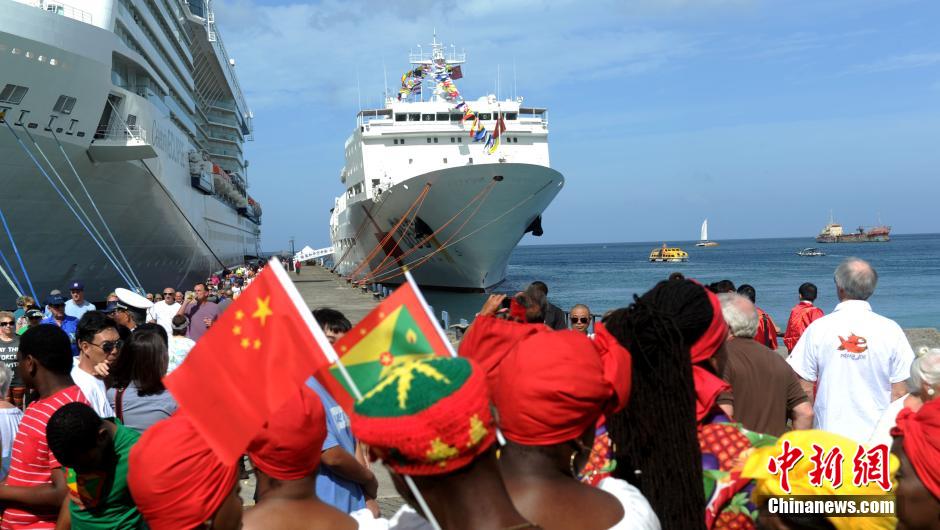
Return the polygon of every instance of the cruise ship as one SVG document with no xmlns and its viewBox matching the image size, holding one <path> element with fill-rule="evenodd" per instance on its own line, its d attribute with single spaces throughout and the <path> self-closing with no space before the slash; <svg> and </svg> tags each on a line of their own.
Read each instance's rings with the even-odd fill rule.
<svg viewBox="0 0 940 530">
<path fill-rule="evenodd" d="M 248 160 L 244 159 L 243 144 L 252 137 L 251 114 L 235 73 L 235 61 L 227 55 L 208 0 L 0 0 L 0 187 L 0 277 L 1 299 L 12 302 L 12 294 L 36 294 L 42 301 L 52 289 L 62 289 L 75 278 L 84 282 L 89 300 L 100 301 L 118 286 L 148 291 L 169 287 L 187 289 L 213 271 L 244 262 L 246 256 L 259 255 L 261 205 L 248 195 Z"/>
<path fill-rule="evenodd" d="M 429 50 L 410 54 L 411 69 L 402 78 L 402 87 L 397 98 L 386 97 L 384 108 L 359 111 L 355 129 L 345 142 L 345 164 L 339 176 L 346 192 L 335 199 L 330 222 L 334 269 L 355 283 L 401 283 L 405 267 L 422 287 L 482 292 L 504 281 L 510 253 L 525 234 L 542 235 L 541 215 L 565 184 L 563 175 L 549 166 L 547 109 L 525 105 L 522 97 L 503 99 L 491 94 L 470 101 L 459 94 L 455 81 L 461 78 L 465 54 L 446 48 L 435 37 Z"/>
</svg>

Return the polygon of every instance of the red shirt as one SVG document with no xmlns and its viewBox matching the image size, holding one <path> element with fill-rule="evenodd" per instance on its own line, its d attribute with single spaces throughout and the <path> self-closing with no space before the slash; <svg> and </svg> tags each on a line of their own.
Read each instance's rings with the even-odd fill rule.
<svg viewBox="0 0 940 530">
<path fill-rule="evenodd" d="M 50 396 L 30 404 L 22 419 L 13 443 L 11 464 L 6 484 L 12 486 L 34 487 L 52 483 L 50 470 L 61 467 L 47 445 L 46 426 L 52 414 L 67 403 L 77 402 L 89 404 L 78 386 L 73 385 Z M 3 513 L 1 529 L 54 529 L 58 514 L 58 507 L 45 511 L 32 512 L 9 506 Z"/>
<path fill-rule="evenodd" d="M 808 301 L 800 301 L 791 311 L 784 337 L 784 344 L 789 352 L 791 352 L 810 323 L 824 315 L 823 311 Z"/>
<path fill-rule="evenodd" d="M 776 350 L 778 346 L 776 325 L 768 314 L 758 307 L 756 308 L 758 315 L 758 325 L 756 334 L 754 339 L 772 350 Z"/>
</svg>

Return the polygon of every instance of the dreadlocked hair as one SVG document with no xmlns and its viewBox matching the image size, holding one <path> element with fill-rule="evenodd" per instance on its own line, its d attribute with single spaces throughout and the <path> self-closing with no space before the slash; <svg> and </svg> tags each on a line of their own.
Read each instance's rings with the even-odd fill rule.
<svg viewBox="0 0 940 530">
<path fill-rule="evenodd" d="M 631 352 L 633 369 L 630 401 L 626 409 L 608 418 L 607 427 L 614 445 L 617 464 L 614 475 L 635 485 L 647 498 L 665 529 L 704 529 L 705 503 L 699 444 L 697 436 L 696 401 L 689 348 L 706 330 L 711 322 L 713 311 L 703 287 L 686 279 L 674 279 L 661 282 L 641 297 L 634 296 L 634 303 L 611 313 L 604 321 L 609 332 Z"/>
</svg>

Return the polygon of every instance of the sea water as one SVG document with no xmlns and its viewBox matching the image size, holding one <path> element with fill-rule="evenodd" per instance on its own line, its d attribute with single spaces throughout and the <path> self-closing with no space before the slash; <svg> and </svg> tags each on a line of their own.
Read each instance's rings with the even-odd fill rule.
<svg viewBox="0 0 940 530">
<path fill-rule="evenodd" d="M 833 279 L 834 268 L 846 257 L 857 256 L 870 262 L 879 274 L 877 289 L 869 301 L 875 311 L 896 321 L 903 327 L 940 327 L 940 234 L 893 236 L 888 243 L 858 243 L 818 244 L 811 238 L 727 240 L 716 247 L 700 248 L 692 241 L 668 241 L 669 246 L 678 246 L 690 253 L 687 263 L 649 263 L 648 258 L 651 249 L 661 246 L 663 242 L 565 245 L 525 245 L 517 247 L 511 257 L 506 279 L 495 292 L 516 292 L 534 280 L 541 280 L 549 286 L 549 300 L 566 311 L 576 303 L 586 304 L 596 314 L 628 305 L 636 294 L 642 294 L 673 272 L 680 272 L 705 284 L 727 278 L 737 286 L 747 283 L 756 289 L 758 306 L 768 312 L 781 328 L 785 328 L 790 309 L 798 300 L 798 288 L 804 281 L 816 284 L 820 294 L 815 303 L 829 314 L 838 302 Z M 453 324 L 460 318 L 472 319 L 486 296 L 427 291 L 426 296 L 438 315 L 446 309 Z M 801 257 L 796 252 L 811 245 L 827 253 L 821 257 Z"/>
</svg>

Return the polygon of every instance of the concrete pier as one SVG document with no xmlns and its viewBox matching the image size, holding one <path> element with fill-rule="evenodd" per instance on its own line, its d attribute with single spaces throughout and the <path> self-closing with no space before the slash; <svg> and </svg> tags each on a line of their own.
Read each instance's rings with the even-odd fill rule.
<svg viewBox="0 0 940 530">
<path fill-rule="evenodd" d="M 301 267 L 300 273 L 290 272 L 290 275 L 308 307 L 312 310 L 317 308 L 328 307 L 342 312 L 354 325 L 361 320 L 378 304 L 379 300 L 370 292 L 365 292 L 348 284 L 342 279 L 325 268 L 313 265 Z M 384 466 L 377 463 L 371 466 L 379 481 L 378 500 L 383 517 L 391 517 L 404 502 L 394 488 Z"/>
</svg>

